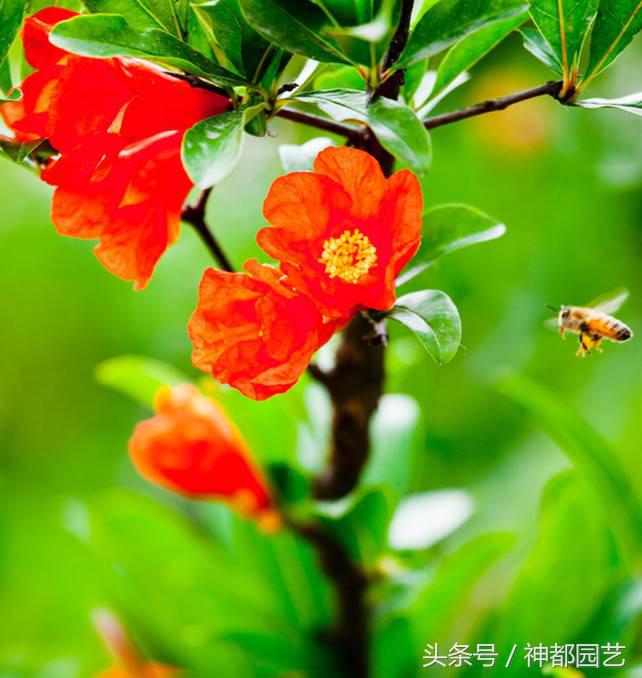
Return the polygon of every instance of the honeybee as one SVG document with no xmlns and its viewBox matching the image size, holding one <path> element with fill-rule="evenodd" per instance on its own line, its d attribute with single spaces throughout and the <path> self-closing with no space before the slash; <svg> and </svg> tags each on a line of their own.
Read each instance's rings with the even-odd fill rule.
<svg viewBox="0 0 642 678">
<path fill-rule="evenodd" d="M 563 340 L 567 331 L 579 335 L 579 347 L 576 355 L 583 357 L 590 354 L 592 350 L 603 352 L 599 345 L 606 339 L 615 342 L 626 342 L 634 336 L 632 330 L 625 324 L 609 314 L 616 312 L 628 297 L 628 290 L 619 290 L 618 292 L 606 295 L 585 307 L 565 305 L 559 307 L 548 307 L 558 312 L 556 323 Z"/>
</svg>

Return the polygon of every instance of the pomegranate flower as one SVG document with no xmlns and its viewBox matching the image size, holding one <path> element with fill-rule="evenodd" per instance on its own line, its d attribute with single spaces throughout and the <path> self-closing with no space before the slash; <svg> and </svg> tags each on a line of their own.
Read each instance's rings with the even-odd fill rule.
<svg viewBox="0 0 642 678">
<path fill-rule="evenodd" d="M 395 279 L 417 250 L 421 239 L 423 201 L 419 182 L 411 171 L 403 170 L 386 179 L 377 161 L 366 152 L 345 147 L 326 149 L 317 156 L 313 172 L 295 172 L 279 178 L 273 183 L 264 204 L 264 215 L 271 225 L 258 232 L 257 242 L 272 257 L 278 260 L 289 285 L 315 300 L 322 314 L 329 318 L 346 318 L 363 308 L 387 310 L 395 303 Z"/>
<path fill-rule="evenodd" d="M 138 290 L 146 285 L 159 258 L 178 236 L 182 206 L 192 186 L 179 157 L 184 132 L 202 119 L 224 112 L 229 106 L 229 99 L 214 93 L 196 88 L 143 62 L 126 58 L 94 59 L 70 54 L 50 44 L 48 37 L 54 25 L 76 14 L 59 8 L 48 8 L 26 19 L 23 35 L 26 59 L 36 70 L 22 84 L 23 99 L 0 106 L 0 114 L 19 141 L 47 139 L 59 154 L 42 172 L 42 179 L 55 187 L 51 219 L 61 235 L 100 240 L 95 253 L 106 268 L 119 277 L 134 281 Z"/>
<path fill-rule="evenodd" d="M 267 530 L 278 526 L 278 515 L 273 505 L 267 483 L 253 464 L 248 446 L 238 430 L 219 406 L 204 396 L 192 385 L 186 384 L 175 387 L 161 389 L 157 395 L 155 404 L 156 416 L 137 424 L 129 444 L 130 456 L 138 471 L 148 480 L 174 492 L 193 498 L 225 500 L 242 514 L 253 517 Z"/>
<path fill-rule="evenodd" d="M 229 273 L 213 269 L 206 270 L 200 285 L 198 306 L 189 322 L 188 331 L 194 347 L 193 362 L 195 366 L 213 375 L 219 382 L 231 385 L 250 398 L 261 400 L 289 389 L 306 369 L 315 351 L 331 337 L 335 324 L 323 322 L 323 318 L 310 298 L 293 290 L 282 281 L 282 274 L 276 269 L 251 260 L 245 263 L 246 273 Z"/>
</svg>

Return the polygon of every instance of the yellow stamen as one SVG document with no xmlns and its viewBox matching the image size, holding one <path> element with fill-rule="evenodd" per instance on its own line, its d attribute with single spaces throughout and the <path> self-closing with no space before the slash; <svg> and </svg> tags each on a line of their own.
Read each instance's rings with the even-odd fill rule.
<svg viewBox="0 0 642 678">
<path fill-rule="evenodd" d="M 325 271 L 330 278 L 338 277 L 348 283 L 355 284 L 377 263 L 377 250 L 365 234 L 361 233 L 358 228 L 351 231 L 346 229 L 338 238 L 330 238 L 324 242 L 322 256 L 318 259 L 319 263 L 325 264 Z"/>
</svg>

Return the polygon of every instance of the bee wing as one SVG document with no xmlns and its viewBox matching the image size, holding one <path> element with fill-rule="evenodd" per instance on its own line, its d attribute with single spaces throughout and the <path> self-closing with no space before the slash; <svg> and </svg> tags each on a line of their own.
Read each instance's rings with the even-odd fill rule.
<svg viewBox="0 0 642 678">
<path fill-rule="evenodd" d="M 612 314 L 618 311 L 628 297 L 629 293 L 628 289 L 622 287 L 609 293 L 603 294 L 586 306 L 597 311 L 608 314 Z"/>
</svg>

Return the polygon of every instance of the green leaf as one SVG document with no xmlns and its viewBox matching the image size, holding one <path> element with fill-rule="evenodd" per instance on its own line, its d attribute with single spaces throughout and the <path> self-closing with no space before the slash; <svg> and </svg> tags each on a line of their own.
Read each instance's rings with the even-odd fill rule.
<svg viewBox="0 0 642 678">
<path fill-rule="evenodd" d="M 337 89 L 323 90 L 300 93 L 295 96 L 291 97 L 292 99 L 317 104 L 320 109 L 335 119 L 340 120 L 354 120 L 366 123 L 367 119 L 368 98 L 365 92 L 360 90 L 339 88 Z"/>
<path fill-rule="evenodd" d="M 416 643 L 425 644 L 427 638 L 434 642 L 438 639 L 449 637 L 452 629 L 459 619 L 473 590 L 483 575 L 501 558 L 506 555 L 515 542 L 514 536 L 507 533 L 493 533 L 481 535 L 468 542 L 456 551 L 445 556 L 431 575 L 404 616 L 411 619 Z"/>
<path fill-rule="evenodd" d="M 589 109 L 612 108 L 627 112 L 637 116 L 642 116 L 642 92 L 638 92 L 630 95 L 614 99 L 596 98 L 586 99 L 575 102 L 576 106 Z"/>
<path fill-rule="evenodd" d="M 436 81 L 432 91 L 431 96 L 438 94 L 456 79 L 458 75 L 468 70 L 500 43 L 506 37 L 525 21 L 529 17 L 525 11 L 506 18 L 488 24 L 479 30 L 466 37 L 451 48 L 445 56 L 438 68 Z"/>
<path fill-rule="evenodd" d="M 249 24 L 269 41 L 286 50 L 323 62 L 351 63 L 350 59 L 344 54 L 337 42 L 325 35 L 325 30 L 331 23 L 326 13 L 312 2 L 301 2 L 301 0 L 240 0 L 241 8 Z"/>
<path fill-rule="evenodd" d="M 406 47 L 395 66 L 397 68 L 403 67 L 425 58 L 438 54 L 469 34 L 492 22 L 507 18 L 525 11 L 528 7 L 523 0 L 442 0 L 429 8 L 419 21 L 411 34 Z"/>
<path fill-rule="evenodd" d="M 182 150 L 182 159 L 190 178 L 201 189 L 208 188 L 223 181 L 235 167 L 241 155 L 244 137 L 244 126 L 265 107 L 263 103 L 255 106 L 219 114 L 199 122 L 184 135 Z"/>
<path fill-rule="evenodd" d="M 19 89 L 15 89 L 11 91 L 5 96 L 0 96 L 0 103 L 13 102 L 18 101 L 22 99 L 22 93 Z M 0 143 L 6 143 L 5 141 Z"/>
<path fill-rule="evenodd" d="M 632 40 L 635 35 L 642 27 L 642 0 L 600 0 L 598 11 L 591 37 L 591 42 L 587 69 L 583 80 L 585 85 L 612 63 Z"/>
<path fill-rule="evenodd" d="M 530 14 L 535 24 L 562 66 L 562 70 L 565 77 L 570 79 L 571 74 L 577 71 L 583 45 L 597 10 L 598 0 L 531 0 L 530 7 Z"/>
<path fill-rule="evenodd" d="M 570 409 L 558 398 L 535 382 L 517 373 L 509 373 L 497 383 L 499 391 L 520 405 L 536 419 L 559 445 L 574 466 L 587 477 L 601 498 L 604 506 L 608 507 L 612 515 L 612 522 L 618 531 L 625 547 L 637 550 L 642 529 L 642 507 L 630 477 L 619 461 L 616 453 L 602 436 L 586 421 Z"/>
<path fill-rule="evenodd" d="M 301 145 L 287 144 L 279 145 L 279 154 L 282 166 L 285 172 L 312 171 L 314 161 L 319 152 L 329 147 L 334 146 L 334 142 L 330 139 L 326 137 L 316 137 Z"/>
<path fill-rule="evenodd" d="M 227 61 L 238 72 L 254 80 L 254 75 L 260 75 L 255 72 L 269 44 L 248 24 L 243 15 L 238 0 L 210 0 L 193 6 L 194 11 L 204 26 L 206 31 L 221 49 L 223 62 Z"/>
<path fill-rule="evenodd" d="M 429 134 L 421 121 L 413 110 L 403 103 L 379 96 L 367 109 L 367 120 L 373 132 L 383 147 L 401 162 L 407 165 L 418 174 L 425 174 L 430 166 L 432 150 Z"/>
<path fill-rule="evenodd" d="M 123 16 L 131 28 L 136 30 L 155 29 L 161 29 L 180 38 L 181 32 L 172 0 L 83 0 L 83 3 L 92 14 L 114 14 Z"/>
<path fill-rule="evenodd" d="M 352 66 L 329 66 L 318 75 L 314 81 L 314 88 L 319 90 L 332 89 L 349 89 L 365 91 L 365 82 L 358 69 Z"/>
<path fill-rule="evenodd" d="M 398 299 L 393 309 L 389 312 L 388 317 L 404 325 L 413 331 L 431 357 L 440 365 L 445 364 L 454 358 L 460 345 L 462 329 L 458 310 L 450 298 L 443 292 L 435 290 L 423 290 L 404 295 Z"/>
<path fill-rule="evenodd" d="M 473 502 L 471 497 L 465 490 L 449 489 L 411 495 L 402 501 L 396 510 L 390 525 L 389 538 L 390 546 L 396 550 L 416 550 L 425 549 L 440 541 L 455 531 L 469 519 L 473 510 Z"/>
<path fill-rule="evenodd" d="M 410 491 L 418 470 L 419 455 L 423 452 L 422 419 L 421 410 L 416 400 L 409 395 L 401 394 L 385 394 L 381 399 L 371 423 L 371 432 L 372 448 L 360 482 L 361 487 L 385 485 L 395 490 L 398 500 L 403 497 Z"/>
<path fill-rule="evenodd" d="M 518 574 L 497 622 L 498 627 L 487 631 L 502 649 L 510 648 L 514 643 L 532 642 L 533 637 L 545 644 L 552 644 L 558 638 L 573 638 L 580 634 L 586 623 L 590 619 L 617 575 L 618 562 L 613 553 L 611 529 L 596 496 L 574 472 L 567 471 L 553 478 L 546 486 L 543 495 L 537 540 L 524 566 Z M 550 609 L 556 607 L 556 614 L 550 615 Z M 511 675 L 523 675 L 514 670 Z M 563 599 L 564 605 L 556 606 Z"/>
<path fill-rule="evenodd" d="M 118 56 L 128 56 L 151 60 L 203 76 L 222 86 L 237 86 L 248 84 L 236 75 L 222 68 L 168 33 L 154 29 L 138 31 L 131 28 L 122 16 L 94 14 L 80 16 L 57 24 L 51 33 L 50 41 L 57 46 L 77 54 L 93 57 L 104 58 Z"/>
<path fill-rule="evenodd" d="M 95 376 L 97 382 L 103 385 L 125 394 L 146 407 L 152 407 L 155 395 L 161 387 L 181 384 L 189 382 L 189 378 L 173 367 L 160 361 L 140 356 L 128 355 L 110 359 L 101 363 L 96 367 Z"/>
<path fill-rule="evenodd" d="M 0 63 L 2 63 L 8 52 L 21 24 L 25 8 L 25 0 L 0 0 Z"/>
<path fill-rule="evenodd" d="M 368 567 L 373 567 L 378 557 L 387 549 L 387 531 L 393 508 L 394 501 L 389 490 L 385 487 L 362 490 L 342 501 L 318 503 L 316 512 L 325 529 L 341 543 L 352 558 Z"/>
<path fill-rule="evenodd" d="M 9 139 L 0 139 L 0 154 L 8 158 L 12 161 L 18 164 L 30 164 L 29 155 L 34 151 L 42 144 L 42 140 L 23 143 Z M 7 100 L 15 100 L 10 98 Z"/>
<path fill-rule="evenodd" d="M 415 277 L 434 264 L 440 257 L 468 246 L 493 240 L 503 236 L 506 231 L 505 225 L 494 218 L 470 206 L 455 204 L 447 204 L 428 209 L 424 215 L 424 234 L 420 248 L 408 267 L 398 278 L 398 285 L 404 284 Z"/>
<path fill-rule="evenodd" d="M 528 51 L 540 61 L 552 69 L 557 75 L 562 76 L 562 65 L 550 46 L 540 32 L 535 29 L 528 28 L 524 28 L 519 31 L 523 37 L 524 47 Z"/>
</svg>

